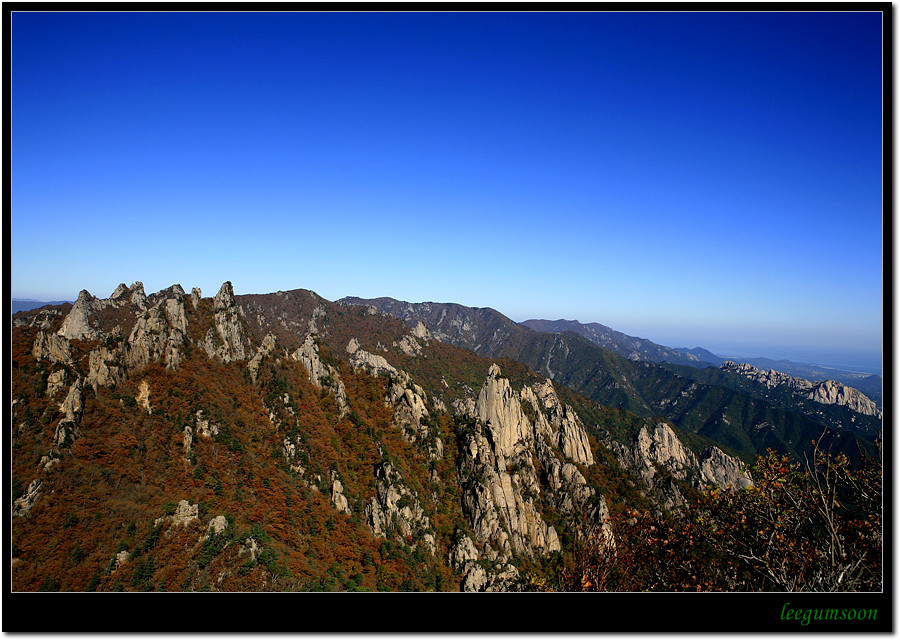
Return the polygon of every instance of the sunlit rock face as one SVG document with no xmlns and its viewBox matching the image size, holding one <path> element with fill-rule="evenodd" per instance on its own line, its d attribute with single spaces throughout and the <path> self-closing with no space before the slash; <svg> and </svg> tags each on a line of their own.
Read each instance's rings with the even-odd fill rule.
<svg viewBox="0 0 900 640">
<path fill-rule="evenodd" d="M 861 392 L 834 380 L 829 380 L 814 382 L 799 378 L 774 370 L 761 370 L 747 363 L 737 363 L 733 361 L 727 361 L 720 366 L 722 370 L 733 372 L 766 385 L 769 389 L 778 386 L 785 386 L 802 397 L 824 404 L 834 404 L 848 407 L 852 410 L 865 415 L 880 417 L 882 416 L 875 403 Z"/>
</svg>

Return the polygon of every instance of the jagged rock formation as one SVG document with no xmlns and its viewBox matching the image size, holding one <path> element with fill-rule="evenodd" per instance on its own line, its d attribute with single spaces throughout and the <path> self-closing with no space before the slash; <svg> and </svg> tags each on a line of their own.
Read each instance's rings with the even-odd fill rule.
<svg viewBox="0 0 900 640">
<path fill-rule="evenodd" d="M 366 370 L 373 375 L 377 376 L 383 373 L 397 375 L 398 371 L 382 356 L 361 349 L 357 339 L 353 338 L 349 342 L 346 348 L 351 357 L 351 365 L 356 369 Z"/>
<path fill-rule="evenodd" d="M 73 384 L 72 384 L 66 397 L 59 407 L 64 416 L 57 425 L 54 438 L 56 445 L 64 448 L 68 448 L 77 436 L 77 430 L 82 418 L 84 407 L 82 389 L 82 382 L 80 378 Z"/>
<path fill-rule="evenodd" d="M 18 516 L 27 516 L 30 512 L 41 492 L 42 482 L 40 479 L 33 479 L 30 483 L 23 495 L 15 499 L 13 506 L 13 513 Z"/>
<path fill-rule="evenodd" d="M 277 342 L 275 335 L 269 332 L 265 337 L 256 352 L 247 365 L 254 384 L 257 380 L 260 366 L 263 359 L 274 352 Z"/>
<path fill-rule="evenodd" d="M 722 370 L 733 372 L 765 385 L 769 388 L 783 386 L 788 388 L 798 395 L 822 404 L 833 404 L 845 406 L 859 413 L 881 418 L 882 414 L 872 400 L 857 390 L 834 380 L 829 380 L 813 382 L 792 376 L 772 369 L 764 371 L 747 363 L 737 363 L 733 361 L 726 361 L 720 366 Z"/>
<path fill-rule="evenodd" d="M 245 331 L 235 299 L 231 281 L 225 281 L 213 301 L 214 317 L 214 327 L 209 330 L 204 341 L 204 348 L 210 357 L 217 357 L 225 362 L 230 362 L 247 359 L 250 351 L 250 340 Z"/>
<path fill-rule="evenodd" d="M 376 494 L 365 507 L 366 520 L 374 534 L 381 537 L 392 537 L 405 545 L 407 538 L 411 538 L 413 549 L 420 541 L 432 555 L 435 551 L 435 540 L 430 521 L 415 494 L 411 491 L 398 471 L 387 461 L 376 466 Z"/>
<path fill-rule="evenodd" d="M 351 511 L 348 500 L 343 493 L 343 485 L 340 480 L 338 474 L 334 471 L 332 471 L 331 476 L 332 480 L 331 491 L 331 500 L 336 509 L 348 515 L 351 515 Z"/>
<path fill-rule="evenodd" d="M 300 363 L 307 369 L 311 381 L 318 389 L 326 388 L 333 394 L 341 415 L 345 415 L 348 410 L 346 391 L 338 370 L 334 366 L 322 362 L 320 356 L 315 334 L 309 333 L 302 345 L 289 356 Z"/>
<path fill-rule="evenodd" d="M 553 499 L 562 512 L 577 512 L 601 524 L 609 514 L 602 496 L 596 496 L 575 464 L 592 465 L 593 460 L 583 427 L 570 408 L 561 405 L 551 385 L 538 384 L 538 391 L 525 387 L 520 394 L 514 393 L 508 381 L 494 363 L 475 402 L 456 404 L 457 409 L 471 410 L 469 426 L 457 436 L 461 454 L 459 475 L 463 491 L 463 507 L 481 550 L 481 559 L 495 565 L 502 573 L 515 571 L 505 566 L 514 554 L 529 557 L 540 557 L 562 548 L 556 530 L 540 516 L 535 501 L 543 490 L 534 461 L 539 461 Z M 480 575 L 482 568 L 472 565 L 473 575 L 463 578 L 468 585 L 485 584 Z M 531 420 L 523 409 L 523 402 L 530 406 L 535 417 Z M 555 453 L 562 449 L 562 458 Z"/>
<path fill-rule="evenodd" d="M 182 499 L 178 503 L 174 513 L 170 516 L 164 516 L 156 519 L 153 523 L 157 526 L 166 522 L 171 522 L 172 526 L 180 526 L 187 525 L 196 520 L 199 520 L 199 504 L 190 504 L 188 500 Z"/>
<path fill-rule="evenodd" d="M 142 407 L 148 414 L 152 413 L 152 408 L 150 404 L 150 390 L 148 380 L 142 380 L 139 386 L 139 392 L 135 399 L 138 405 Z"/>
<path fill-rule="evenodd" d="M 92 317 L 103 305 L 86 290 L 82 290 L 72 308 L 65 318 L 59 331 L 59 335 L 69 340 L 74 339 L 90 340 L 101 338 L 102 332 L 92 322 Z"/>
<path fill-rule="evenodd" d="M 180 358 L 179 349 L 186 343 L 187 323 L 183 301 L 184 292 L 178 284 L 169 290 L 172 297 L 160 299 L 141 316 L 136 321 L 128 339 L 125 352 L 125 363 L 128 368 L 135 369 L 152 362 L 161 361 L 166 362 L 167 368 L 177 369 Z"/>
<path fill-rule="evenodd" d="M 48 377 L 46 394 L 51 399 L 66 387 L 68 376 L 66 369 L 60 369 L 51 373 Z"/>
<path fill-rule="evenodd" d="M 611 441 L 607 442 L 622 466 L 635 472 L 643 481 L 649 493 L 655 496 L 663 507 L 670 510 L 679 508 L 685 504 L 685 499 L 677 485 L 660 473 L 658 467 L 665 469 L 672 477 L 701 488 L 713 483 L 724 488 L 742 488 L 753 485 L 749 474 L 741 469 L 741 463 L 714 446 L 708 447 L 699 457 L 683 445 L 669 425 L 660 421 L 654 426 L 643 425 L 635 436 L 631 446 Z"/>
<path fill-rule="evenodd" d="M 47 331 L 52 328 L 55 318 L 59 317 L 63 313 L 58 309 L 49 308 L 40 311 L 30 320 L 23 318 L 18 318 L 14 317 L 13 322 L 13 327 L 20 327 L 29 326 L 36 327 L 43 331 Z"/>
<path fill-rule="evenodd" d="M 37 360 L 49 359 L 52 363 L 71 364 L 72 362 L 71 350 L 69 340 L 60 335 L 53 333 L 48 334 L 41 330 L 35 339 L 32 353 Z"/>
</svg>

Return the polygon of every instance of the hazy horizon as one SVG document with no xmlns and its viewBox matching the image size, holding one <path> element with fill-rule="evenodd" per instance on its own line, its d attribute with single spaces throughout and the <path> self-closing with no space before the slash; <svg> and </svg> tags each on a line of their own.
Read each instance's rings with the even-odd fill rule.
<svg viewBox="0 0 900 640">
<path fill-rule="evenodd" d="M 790 360 L 794 362 L 839 368 L 844 367 L 883 375 L 883 352 L 856 353 L 843 351 L 805 351 L 792 345 L 781 347 L 763 343 L 752 346 L 745 342 L 727 343 L 720 339 L 707 340 L 690 330 L 681 332 L 668 330 L 650 325 L 631 325 L 631 331 L 597 319 L 542 317 L 511 317 L 500 309 L 494 309 L 516 322 L 521 323 L 532 319 L 555 320 L 575 320 L 583 324 L 598 323 L 634 337 L 646 339 L 660 345 L 675 348 L 703 348 L 721 357 L 768 358 L 774 360 Z M 188 292 L 196 285 L 186 286 L 179 281 L 163 287 L 144 289 L 148 295 L 174 284 L 180 284 Z M 200 288 L 204 297 L 214 296 L 220 287 Z M 13 296 L 12 300 L 43 302 L 52 302 L 32 297 Z M 431 300 L 413 301 L 405 300 L 405 302 L 441 302 L 463 304 L 452 300 Z M 275 291 L 240 291 L 236 289 L 236 295 L 256 293 L 275 293 Z M 103 294 L 87 289 L 92 295 L 99 298 L 107 298 L 112 292 Z M 345 297 L 362 297 L 352 294 L 327 299 L 333 302 Z M 72 302 L 77 299 L 77 295 L 55 299 Z M 306 287 L 291 287 L 285 290 L 298 289 L 309 289 Z M 131 287 L 133 282 L 123 283 Z M 394 296 L 370 296 L 373 298 Z"/>
<path fill-rule="evenodd" d="M 883 359 L 883 15 L 868 11 L 632 12 L 97 12 L 11 11 L 11 248 L 8 255 L 13 297 L 72 300 L 82 288 L 103 299 L 121 282 L 143 281 L 148 294 L 176 283 L 214 295 L 224 280 L 232 280 L 237 294 L 307 288 L 330 300 L 350 296 L 442 301 L 496 309 L 513 320 L 566 318 L 597 323 L 665 345 L 816 363 L 843 362 L 869 368 Z"/>
</svg>

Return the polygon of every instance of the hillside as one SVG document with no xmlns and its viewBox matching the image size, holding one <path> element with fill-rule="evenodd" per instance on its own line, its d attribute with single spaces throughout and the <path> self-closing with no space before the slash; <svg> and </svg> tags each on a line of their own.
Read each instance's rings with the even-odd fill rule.
<svg viewBox="0 0 900 640">
<path fill-rule="evenodd" d="M 13 405 L 13 591 L 508 590 L 524 575 L 550 571 L 550 556 L 571 550 L 573 531 L 591 521 L 598 525 L 627 505 L 650 507 L 629 473 L 557 393 L 553 384 L 513 360 L 489 359 L 437 341 L 425 331 L 410 331 L 403 322 L 357 307 L 333 304 L 306 290 L 236 297 L 227 282 L 213 299 L 175 286 L 147 297 L 139 282 L 100 300 L 84 290 L 71 310 L 50 309 L 16 314 L 12 335 Z"/>
<path fill-rule="evenodd" d="M 236 297 L 229 281 L 212 298 L 176 285 L 147 296 L 139 281 L 102 300 L 83 290 L 75 304 L 16 313 L 12 322 L 12 591 L 505 591 L 583 588 L 587 583 L 572 583 L 586 539 L 606 549 L 632 544 L 615 532 L 637 512 L 653 518 L 679 517 L 709 488 L 752 488 L 753 479 L 739 461 L 755 443 L 652 415 L 649 388 L 692 383 L 654 365 L 625 360 L 573 334 L 538 333 L 508 322 L 493 310 L 437 309 L 435 329 L 410 316 L 404 320 L 378 312 L 373 306 L 332 303 L 305 289 Z M 581 361 L 564 377 L 615 401 L 605 404 L 541 373 Z M 443 318 L 480 348 L 469 350 L 438 340 Z M 616 589 L 642 589 L 622 573 Z M 720 588 L 745 584 L 723 575 Z M 546 349 L 566 351 L 566 356 L 547 356 Z"/>
<path fill-rule="evenodd" d="M 823 410 L 818 406 L 773 401 L 764 394 L 748 395 L 738 380 L 704 376 L 703 369 L 632 360 L 607 349 L 574 332 L 554 333 L 536 332 L 516 323 L 493 309 L 471 308 L 449 303 L 409 303 L 386 298 L 373 299 L 343 298 L 339 303 L 365 306 L 402 319 L 410 325 L 421 322 L 438 338 L 489 357 L 504 357 L 522 362 L 535 371 L 578 392 L 604 406 L 621 408 L 643 416 L 662 416 L 684 431 L 703 436 L 738 452 L 748 461 L 772 448 L 801 456 L 810 452 L 810 443 L 824 433 L 831 446 L 855 458 L 861 450 L 870 451 L 873 436 L 880 430 L 880 420 L 868 416 Z"/>
<path fill-rule="evenodd" d="M 647 339 L 630 336 L 598 323 L 582 323 L 576 320 L 558 320 L 554 321 L 533 319 L 524 321 L 522 325 L 539 332 L 560 333 L 570 331 L 586 338 L 596 344 L 631 360 L 655 362 L 667 362 L 703 368 L 710 366 L 717 366 L 717 358 L 710 353 L 711 359 L 705 359 L 707 353 L 697 354 L 693 351 L 685 349 L 674 349 L 657 344 Z"/>
</svg>

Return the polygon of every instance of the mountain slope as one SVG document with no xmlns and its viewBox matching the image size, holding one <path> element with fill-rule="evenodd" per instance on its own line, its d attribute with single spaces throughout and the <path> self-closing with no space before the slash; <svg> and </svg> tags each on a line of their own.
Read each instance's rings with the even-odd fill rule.
<svg viewBox="0 0 900 640">
<path fill-rule="evenodd" d="M 848 419 L 844 421 L 825 420 L 816 412 L 805 412 L 792 405 L 773 403 L 763 396 L 747 396 L 741 388 L 732 383 L 721 385 L 697 382 L 692 376 L 671 366 L 631 360 L 616 354 L 573 332 L 555 333 L 536 332 L 514 322 L 493 309 L 476 309 L 448 303 L 409 303 L 386 298 L 373 299 L 343 298 L 339 303 L 365 306 L 400 318 L 409 324 L 421 322 L 438 338 L 491 357 L 505 357 L 525 363 L 531 369 L 579 392 L 604 406 L 621 408 L 645 416 L 662 415 L 684 430 L 704 436 L 741 452 L 749 458 L 763 454 L 770 448 L 801 455 L 810 450 L 810 442 L 825 432 L 832 446 L 857 457 L 859 449 L 870 450 L 872 433 L 879 428 L 866 420 L 863 425 Z"/>
<path fill-rule="evenodd" d="M 524 321 L 522 325 L 539 332 L 560 333 L 570 331 L 584 337 L 598 345 L 634 361 L 667 362 L 704 368 L 704 367 L 716 365 L 717 357 L 705 360 L 691 350 L 671 348 L 656 344 L 649 340 L 630 336 L 598 323 L 590 323 L 584 324 L 578 321 L 560 320 L 553 321 L 532 319 Z"/>
<path fill-rule="evenodd" d="M 605 517 L 626 507 L 661 508 L 639 492 L 642 478 L 622 465 L 581 416 L 605 411 L 514 361 L 485 357 L 438 341 L 423 328 L 357 306 L 337 305 L 305 290 L 236 297 L 227 281 L 213 298 L 175 286 L 147 296 L 140 283 L 120 287 L 106 300 L 82 291 L 73 306 L 17 314 L 12 331 L 12 578 L 15 591 L 508 590 L 522 578 L 555 570 L 558 554 L 570 554 L 579 527 L 604 528 Z M 624 434 L 639 433 L 645 422 L 619 424 Z"/>
<path fill-rule="evenodd" d="M 735 456 L 768 442 L 785 448 L 822 425 L 724 387 L 699 384 L 656 365 L 626 360 L 575 334 L 536 333 L 491 310 L 430 308 L 436 331 L 410 313 L 405 320 L 380 313 L 373 306 L 331 303 L 308 289 L 237 296 L 227 281 L 212 298 L 176 285 L 147 296 L 141 283 L 121 285 L 105 300 L 82 290 L 74 304 L 23 312 L 13 316 L 11 339 L 12 586 L 14 591 L 354 591 L 371 590 L 504 591 L 525 587 L 569 566 L 586 531 L 616 544 L 606 518 L 621 518 L 628 508 L 660 514 L 680 509 L 699 488 L 752 483 Z M 744 427 L 727 429 L 690 403 L 719 403 L 731 419 L 762 414 L 780 427 L 755 439 Z M 440 341 L 437 334 L 469 341 L 490 357 Z M 837 430 L 829 436 L 842 447 L 854 441 L 852 432 Z M 564 378 L 592 391 L 592 398 L 564 385 Z M 658 417 L 665 410 L 682 424 Z"/>
</svg>

